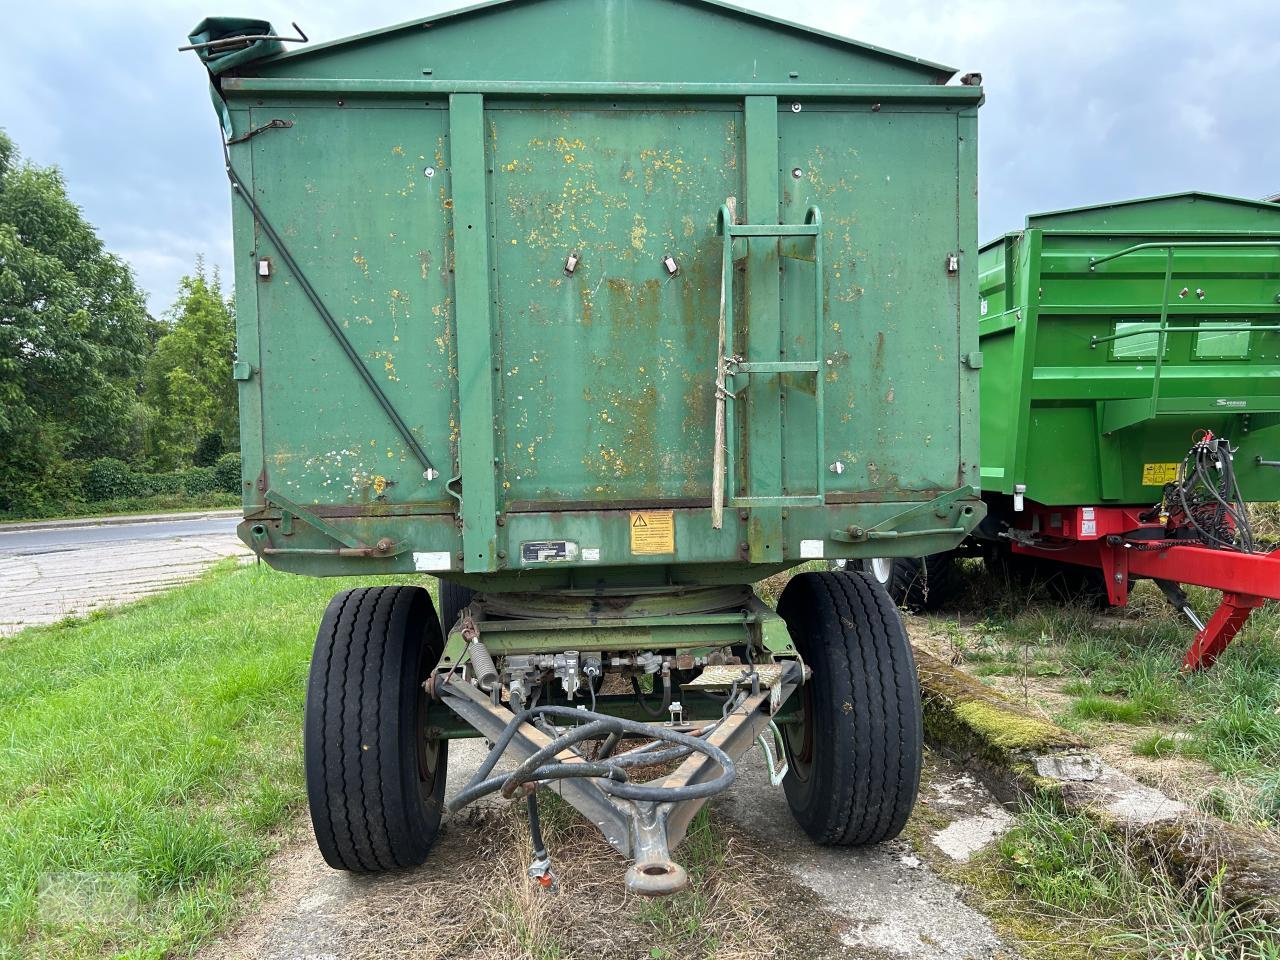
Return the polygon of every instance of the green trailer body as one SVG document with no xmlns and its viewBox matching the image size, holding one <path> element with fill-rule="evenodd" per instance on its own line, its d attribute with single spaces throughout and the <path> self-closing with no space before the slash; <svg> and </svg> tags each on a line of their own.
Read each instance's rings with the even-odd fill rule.
<svg viewBox="0 0 1280 960">
<path fill-rule="evenodd" d="M 965 306 L 976 298 L 976 114 L 981 88 L 946 84 L 948 69 L 714 4 L 665 0 L 549 0 L 490 5 L 233 66 L 214 78 L 235 175 L 259 211 L 237 198 L 234 221 L 246 543 L 279 568 L 321 576 L 424 571 L 495 589 L 632 578 L 638 582 L 748 582 L 809 559 L 949 548 L 978 519 L 977 418 L 976 324 Z M 729 282 L 723 523 L 713 526 L 719 320 L 723 282 Z M 728 202 L 736 214 L 727 239 L 719 211 Z"/>
<path fill-rule="evenodd" d="M 1046 505 L 1148 505 L 1157 501 L 1200 430 L 1207 429 L 1237 445 L 1236 472 L 1246 500 L 1280 500 L 1280 471 L 1264 461 L 1280 461 L 1280 204 L 1196 193 L 1188 193 L 1030 216 L 1025 229 L 984 246 L 979 258 L 980 288 L 982 490 L 990 495 L 1015 495 Z"/>
<path fill-rule="evenodd" d="M 670 893 L 688 880 L 669 855 L 700 804 L 734 780 L 734 761 L 758 739 L 800 825 L 823 844 L 868 844 L 898 835 L 915 801 L 922 753 L 919 693 L 908 639 L 890 599 L 861 573 L 806 572 L 789 581 L 774 611 L 749 584 L 807 561 L 952 549 L 980 520 L 978 421 L 976 183 L 976 77 L 950 85 L 951 69 L 702 0 L 514 0 L 488 4 L 290 53 L 265 21 L 206 20 L 191 37 L 211 76 L 232 185 L 245 521 L 240 535 L 273 567 L 310 575 L 430 574 L 438 578 L 442 624 L 423 586 L 361 587 L 335 596 L 321 624 L 308 685 L 304 758 L 315 835 L 327 863 L 361 872 L 421 862 L 439 830 L 449 739 L 483 734 L 495 747 L 450 809 L 490 792 L 527 793 L 539 884 L 554 884 L 537 829 L 536 785 L 553 781 L 633 864 L 627 882 L 637 893 Z M 648 784 L 629 783 L 628 771 L 657 759 L 682 759 L 677 770 Z M 489 777 L 504 750 L 524 761 L 511 776 Z M 633 695 L 602 686 L 607 675 L 631 684 Z M 651 743 L 611 752 L 638 735 Z"/>
</svg>

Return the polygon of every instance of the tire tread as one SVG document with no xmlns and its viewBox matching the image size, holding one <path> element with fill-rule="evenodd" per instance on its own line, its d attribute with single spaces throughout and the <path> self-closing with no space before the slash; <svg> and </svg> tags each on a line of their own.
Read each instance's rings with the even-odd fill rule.
<svg viewBox="0 0 1280 960">
<path fill-rule="evenodd" d="M 420 659 L 439 656 L 442 638 L 429 595 L 419 587 L 394 586 L 350 589 L 334 597 L 320 626 L 308 684 L 304 747 L 308 794 L 316 840 L 326 861 L 334 868 L 357 872 L 381 871 L 421 863 L 438 829 L 438 820 L 414 815 L 413 803 L 418 800 L 416 743 L 401 743 L 403 736 L 415 737 L 415 728 L 404 721 L 416 717 L 416 703 L 406 706 L 404 699 L 415 694 Z M 442 792 L 447 751 L 442 744 L 436 774 L 438 781 L 435 798 Z M 413 644 L 423 644 L 420 654 Z"/>
<path fill-rule="evenodd" d="M 816 743 L 811 775 L 802 785 L 798 778 L 788 790 L 788 800 L 801 826 L 818 842 L 844 846 L 872 844 L 900 834 L 914 805 L 919 781 L 922 731 L 914 662 L 898 613 L 887 593 L 868 575 L 857 571 L 798 574 L 785 589 L 779 608 L 804 659 L 814 669 L 810 702 L 816 715 L 812 722 L 828 736 Z"/>
</svg>

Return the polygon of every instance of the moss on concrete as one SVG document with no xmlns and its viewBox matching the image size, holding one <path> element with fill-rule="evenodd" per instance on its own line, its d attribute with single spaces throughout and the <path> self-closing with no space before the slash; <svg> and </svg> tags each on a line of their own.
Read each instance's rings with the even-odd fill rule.
<svg viewBox="0 0 1280 960">
<path fill-rule="evenodd" d="M 1110 814 L 1091 783 L 1067 784 L 1036 775 L 1035 757 L 1079 751 L 1086 747 L 1072 732 L 1030 714 L 1006 697 L 918 648 L 915 652 L 921 687 L 926 737 L 934 747 L 955 756 L 979 773 L 997 796 L 1007 801 L 1026 794 L 1048 795 L 1095 820 L 1106 831 L 1180 881 L 1215 879 L 1225 902 L 1280 924 L 1280 844 L 1267 833 L 1197 815 L 1186 815 L 1150 822 Z M 1034 931 L 1013 932 L 1022 942 L 1035 941 Z"/>
<path fill-rule="evenodd" d="M 1001 703 L 995 704 L 974 700 L 954 704 L 953 710 L 956 718 L 995 747 L 1006 751 L 1043 752 L 1075 746 L 1074 737 L 1062 728 L 1043 720 L 1024 714 L 1011 705 Z"/>
<path fill-rule="evenodd" d="M 1073 733 L 1033 715 L 999 693 L 922 650 L 914 650 L 922 693 L 925 735 L 931 744 L 976 769 L 999 798 L 1007 800 L 1019 793 L 1053 791 L 1057 785 L 1036 775 L 1032 758 L 1047 753 L 1083 749 L 1083 744 Z"/>
</svg>

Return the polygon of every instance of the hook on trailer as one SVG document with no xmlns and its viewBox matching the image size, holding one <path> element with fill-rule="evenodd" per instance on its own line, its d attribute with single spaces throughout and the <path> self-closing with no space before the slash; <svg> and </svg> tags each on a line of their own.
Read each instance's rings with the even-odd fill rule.
<svg viewBox="0 0 1280 960">
<path fill-rule="evenodd" d="M 240 47 L 246 47 L 260 41 L 294 42 L 305 43 L 310 40 L 295 21 L 290 23 L 296 33 L 296 37 L 283 36 L 274 33 L 262 34 L 236 34 L 212 40 L 180 46 L 177 51 L 182 52 L 197 50 L 208 50 L 223 51 Z"/>
</svg>

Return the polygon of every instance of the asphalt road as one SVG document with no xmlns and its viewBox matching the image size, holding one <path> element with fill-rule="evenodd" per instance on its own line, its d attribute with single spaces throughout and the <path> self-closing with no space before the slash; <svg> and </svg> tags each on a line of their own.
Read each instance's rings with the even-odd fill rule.
<svg viewBox="0 0 1280 960">
<path fill-rule="evenodd" d="M 53 522 L 0 530 L 0 635 L 11 634 L 27 626 L 54 622 L 69 616 L 81 616 L 100 608 L 127 602 L 195 578 L 217 559 L 250 553 L 235 535 L 237 517 L 201 514 L 150 518 L 142 522 L 99 521 Z"/>
<path fill-rule="evenodd" d="M 120 543 L 158 540 L 175 541 L 196 537 L 222 537 L 234 540 L 238 517 L 202 516 L 196 517 L 166 518 L 148 522 L 45 527 L 7 531 L 0 527 L 0 556 L 26 556 L 89 549 Z"/>
</svg>

